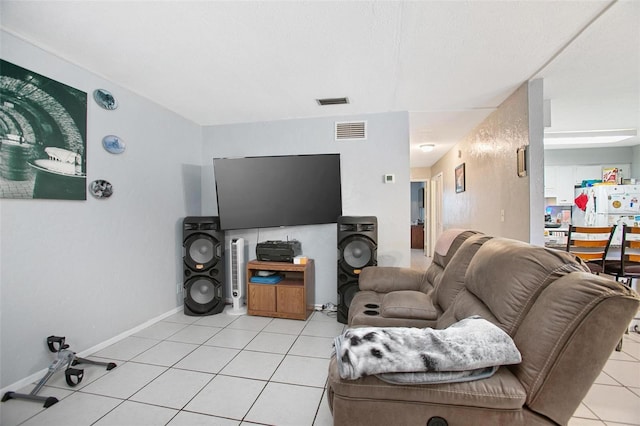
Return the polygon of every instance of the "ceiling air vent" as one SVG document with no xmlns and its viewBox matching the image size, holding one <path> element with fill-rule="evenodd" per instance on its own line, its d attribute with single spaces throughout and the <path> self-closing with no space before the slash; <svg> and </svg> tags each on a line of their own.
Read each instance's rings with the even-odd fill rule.
<svg viewBox="0 0 640 426">
<path fill-rule="evenodd" d="M 339 98 L 330 98 L 316 99 L 317 102 L 320 106 L 331 105 L 349 104 L 349 99 L 346 97 L 341 97 Z"/>
<path fill-rule="evenodd" d="M 348 122 L 335 122 L 335 141 L 344 140 L 363 140 L 367 139 L 366 121 L 352 121 Z"/>
</svg>

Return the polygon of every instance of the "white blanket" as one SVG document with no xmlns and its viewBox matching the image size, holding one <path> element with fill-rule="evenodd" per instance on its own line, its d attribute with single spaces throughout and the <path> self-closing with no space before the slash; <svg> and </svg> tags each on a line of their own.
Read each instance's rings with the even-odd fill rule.
<svg viewBox="0 0 640 426">
<path fill-rule="evenodd" d="M 334 340 L 334 347 L 340 376 L 344 379 L 357 379 L 365 375 L 377 375 L 384 380 L 396 383 L 428 383 L 472 380 L 488 376 L 494 373 L 500 365 L 516 364 L 521 362 L 521 355 L 509 335 L 492 323 L 477 316 L 472 316 L 456 323 L 445 329 L 392 327 L 383 328 L 371 327 L 348 329 Z"/>
</svg>

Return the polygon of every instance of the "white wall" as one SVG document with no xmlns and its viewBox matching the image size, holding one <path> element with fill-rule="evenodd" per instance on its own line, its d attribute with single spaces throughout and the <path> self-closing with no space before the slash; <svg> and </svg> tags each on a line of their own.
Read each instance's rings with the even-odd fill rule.
<svg viewBox="0 0 640 426">
<path fill-rule="evenodd" d="M 630 177 L 635 178 L 637 179 L 640 175 L 640 145 L 635 145 L 637 146 L 632 147 L 632 149 Z"/>
<path fill-rule="evenodd" d="M 378 265 L 410 266 L 410 206 L 408 114 L 404 112 L 357 116 L 319 118 L 205 127 L 203 131 L 203 141 L 202 206 L 204 215 L 217 215 L 217 209 L 212 158 L 219 157 L 330 153 L 341 153 L 343 216 L 378 216 Z M 284 239 L 296 239 L 301 242 L 304 255 L 315 259 L 316 269 L 316 284 L 315 303 L 320 304 L 328 302 L 337 303 L 337 230 L 335 224 L 228 231 L 225 239 L 241 237 L 247 241 L 247 259 L 255 259 L 255 244 L 260 241 Z M 366 120 L 368 124 L 368 139 L 364 141 L 348 141 L 336 142 L 333 137 L 334 121 Z M 387 173 L 395 173 L 396 184 L 383 184 L 383 175 Z M 227 292 L 231 289 L 227 279 Z"/>
<path fill-rule="evenodd" d="M 184 216 L 200 214 L 200 164 L 201 128 L 165 109 L 101 78 L 39 49 L 7 33 L 1 32 L 1 57 L 10 62 L 81 90 L 88 93 L 87 180 L 106 179 L 114 185 L 114 196 L 105 200 L 93 199 L 90 194 L 86 201 L 0 199 L 0 315 L 1 323 L 0 344 L 0 389 L 47 367 L 52 360 L 44 342 L 48 335 L 65 335 L 72 350 L 80 352 L 179 306 L 183 301 L 176 293 L 176 284 L 182 280 L 181 220 Z M 115 111 L 104 111 L 93 102 L 91 95 L 95 88 L 105 88 L 115 95 L 121 106 Z M 116 134 L 126 141 L 126 152 L 121 155 L 112 155 L 103 150 L 100 139 L 107 134 Z"/>
<path fill-rule="evenodd" d="M 636 153 L 639 147 L 612 147 L 610 148 L 595 148 L 573 149 L 548 149 L 544 151 L 544 160 L 545 166 L 585 165 L 589 165 L 626 164 L 635 163 Z M 629 171 L 625 171 L 625 178 L 636 177 L 637 172 L 632 171 L 633 175 L 629 176 Z"/>
<path fill-rule="evenodd" d="M 528 242 L 530 238 L 530 177 L 517 177 L 516 148 L 529 144 L 529 83 L 524 83 L 486 119 L 435 164 L 431 168 L 432 177 L 442 172 L 444 188 L 442 217 L 444 229 L 453 228 L 462 228 L 475 229 L 490 235 L 511 238 Z M 455 168 L 462 163 L 466 163 L 466 191 L 459 193 L 455 193 L 454 172 Z M 538 194 L 542 201 L 543 194 L 541 187 Z M 504 210 L 504 221 L 501 221 L 501 210 Z"/>
</svg>

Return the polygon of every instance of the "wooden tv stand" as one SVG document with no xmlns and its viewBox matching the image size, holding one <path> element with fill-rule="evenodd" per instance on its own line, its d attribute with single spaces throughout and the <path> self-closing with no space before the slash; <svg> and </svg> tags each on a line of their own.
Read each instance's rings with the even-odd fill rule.
<svg viewBox="0 0 640 426">
<path fill-rule="evenodd" d="M 254 260 L 247 262 L 247 287 L 248 291 L 247 304 L 247 314 L 254 315 L 293 319 L 306 320 L 314 309 L 315 299 L 315 268 L 313 259 L 308 259 L 306 264 L 296 264 L 285 262 L 267 262 Z M 259 271 L 274 271 L 284 276 L 283 280 L 275 284 L 265 284 L 251 282 L 251 278 Z"/>
</svg>

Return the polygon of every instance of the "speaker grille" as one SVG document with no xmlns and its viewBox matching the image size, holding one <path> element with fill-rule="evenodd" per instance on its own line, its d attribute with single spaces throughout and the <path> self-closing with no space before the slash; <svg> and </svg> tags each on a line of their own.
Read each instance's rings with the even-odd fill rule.
<svg viewBox="0 0 640 426">
<path fill-rule="evenodd" d="M 190 298 L 196 303 L 202 305 L 207 304 L 214 300 L 215 296 L 215 287 L 212 281 L 203 279 L 199 279 L 190 286 L 189 293 Z"/>
<path fill-rule="evenodd" d="M 185 263 L 196 271 L 202 271 L 208 269 L 217 263 L 221 256 L 221 243 L 215 238 L 210 235 L 202 233 L 196 233 L 187 238 L 184 244 L 185 248 Z"/>
<path fill-rule="evenodd" d="M 185 283 L 185 308 L 188 308 L 190 312 L 198 315 L 216 313 L 222 311 L 224 305 L 222 291 L 222 285 L 217 281 L 204 276 L 199 276 L 191 279 Z"/>
<path fill-rule="evenodd" d="M 356 269 L 360 269 L 372 262 L 372 257 L 374 252 L 370 240 L 359 237 L 353 237 L 344 247 L 343 254 L 344 260 L 349 267 Z"/>
<path fill-rule="evenodd" d="M 210 238 L 197 238 L 189 247 L 189 256 L 197 263 L 204 264 L 209 262 L 213 259 L 214 253 L 213 249 L 214 245 Z"/>
<path fill-rule="evenodd" d="M 346 307 L 350 306 L 352 300 L 355 295 L 359 290 L 358 284 L 355 282 L 350 285 L 345 286 L 341 290 L 340 297 L 341 299 L 340 304 L 346 306 Z"/>
<path fill-rule="evenodd" d="M 339 232 L 374 232 L 376 224 L 372 223 L 340 223 L 339 226 Z"/>
<path fill-rule="evenodd" d="M 339 322 L 346 324 L 348 321 L 349 307 L 355 295 L 359 290 L 358 282 L 357 281 L 351 281 L 346 284 L 339 287 L 338 290 L 338 307 L 337 318 Z"/>
<path fill-rule="evenodd" d="M 219 230 L 219 226 L 216 217 L 187 217 L 183 222 L 183 227 L 184 231 L 195 231 L 199 230 L 214 231 Z"/>
</svg>

